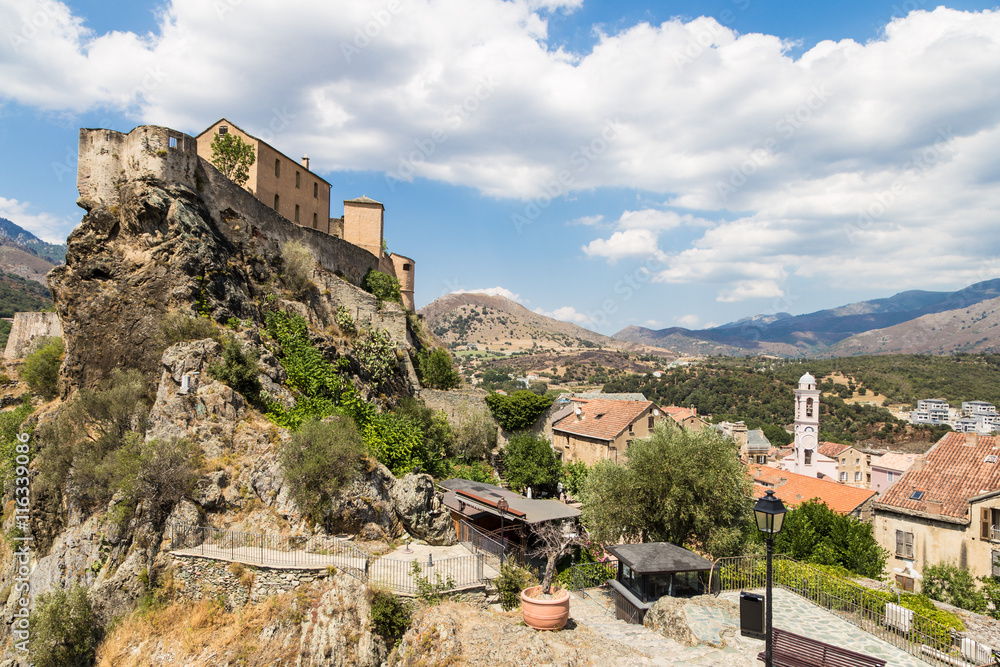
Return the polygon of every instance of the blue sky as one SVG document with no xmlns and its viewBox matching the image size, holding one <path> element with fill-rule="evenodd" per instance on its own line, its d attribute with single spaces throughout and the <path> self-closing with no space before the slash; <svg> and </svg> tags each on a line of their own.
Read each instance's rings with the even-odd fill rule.
<svg viewBox="0 0 1000 667">
<path fill-rule="evenodd" d="M 999 276 L 1000 126 L 1000 12 L 990 3 L 954 2 L 944 6 L 918 0 L 824 3 L 735 0 L 653 3 L 568 0 L 301 0 L 282 4 L 260 0 L 173 0 L 167 3 L 0 0 L 0 213 L 49 241 L 63 241 L 83 215 L 75 205 L 75 150 L 79 127 L 107 127 L 124 131 L 148 122 L 196 134 L 223 115 L 291 156 L 310 155 L 313 168 L 332 183 L 333 215 L 341 215 L 340 200 L 366 195 L 385 203 L 387 244 L 416 261 L 418 307 L 450 291 L 487 289 L 514 297 L 529 308 L 611 334 L 628 325 L 704 327 L 759 313 L 803 313 L 909 289 L 950 290 Z"/>
</svg>

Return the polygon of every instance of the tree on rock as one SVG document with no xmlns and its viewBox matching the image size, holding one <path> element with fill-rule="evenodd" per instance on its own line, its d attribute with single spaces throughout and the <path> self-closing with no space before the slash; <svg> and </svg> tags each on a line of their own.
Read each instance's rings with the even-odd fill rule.
<svg viewBox="0 0 1000 667">
<path fill-rule="evenodd" d="M 663 541 L 693 548 L 716 557 L 733 555 L 740 552 L 753 533 L 751 480 L 738 458 L 737 444 L 710 430 L 695 432 L 658 426 L 650 438 L 636 440 L 627 448 L 625 464 L 602 461 L 591 468 L 584 483 L 583 498 L 584 521 L 592 537 L 601 543 L 615 543 L 624 539 L 644 542 Z"/>
<path fill-rule="evenodd" d="M 245 184 L 249 177 L 249 168 L 255 163 L 255 153 L 253 145 L 244 142 L 242 138 L 233 134 L 228 133 L 215 135 L 211 145 L 212 153 L 211 163 L 228 178 L 241 187 Z"/>
</svg>

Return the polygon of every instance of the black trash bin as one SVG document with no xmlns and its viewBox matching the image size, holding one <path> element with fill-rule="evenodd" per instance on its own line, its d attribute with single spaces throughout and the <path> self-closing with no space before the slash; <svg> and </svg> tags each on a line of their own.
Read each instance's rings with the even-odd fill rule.
<svg viewBox="0 0 1000 667">
<path fill-rule="evenodd" d="M 742 636 L 765 640 L 765 596 L 758 594 L 746 592 L 740 592 L 740 627 Z"/>
</svg>

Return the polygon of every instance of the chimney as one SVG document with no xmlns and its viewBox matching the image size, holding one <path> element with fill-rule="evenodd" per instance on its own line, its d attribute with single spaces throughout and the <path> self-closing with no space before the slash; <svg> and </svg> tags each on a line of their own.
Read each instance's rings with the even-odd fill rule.
<svg viewBox="0 0 1000 667">
<path fill-rule="evenodd" d="M 965 434 L 965 444 L 969 446 L 974 446 L 978 444 L 979 434 L 975 432 L 969 432 Z"/>
<path fill-rule="evenodd" d="M 306 169 L 308 170 L 309 168 L 310 160 L 308 156 L 309 155 L 303 155 L 301 162 L 302 166 Z"/>
<path fill-rule="evenodd" d="M 918 456 L 914 461 L 910 469 L 915 472 L 921 472 L 924 468 L 925 460 L 923 456 Z"/>
</svg>

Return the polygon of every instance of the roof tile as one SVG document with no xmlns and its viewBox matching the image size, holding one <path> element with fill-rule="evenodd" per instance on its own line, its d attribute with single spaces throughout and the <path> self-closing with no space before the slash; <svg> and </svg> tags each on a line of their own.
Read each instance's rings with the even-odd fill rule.
<svg viewBox="0 0 1000 667">
<path fill-rule="evenodd" d="M 614 440 L 646 410 L 654 405 L 651 401 L 629 401 L 598 399 L 576 399 L 582 412 L 582 419 L 578 419 L 576 414 L 570 414 L 552 425 L 554 431 L 606 440 Z"/>
</svg>

